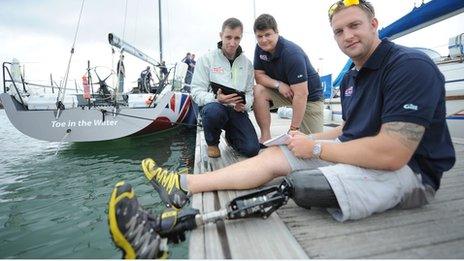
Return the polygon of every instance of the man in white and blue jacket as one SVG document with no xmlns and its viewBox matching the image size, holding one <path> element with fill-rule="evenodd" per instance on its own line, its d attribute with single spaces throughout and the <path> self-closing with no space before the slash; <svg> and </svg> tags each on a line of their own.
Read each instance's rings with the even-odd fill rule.
<svg viewBox="0 0 464 261">
<path fill-rule="evenodd" d="M 256 132 L 251 122 L 248 117 L 248 113 L 253 103 L 253 93 L 254 79 L 253 66 L 250 60 L 244 55 L 240 46 L 240 42 L 242 38 L 243 28 L 241 21 L 235 18 L 230 18 L 224 21 L 220 35 L 221 40 L 218 44 L 217 48 L 202 56 L 197 62 L 195 71 L 193 76 L 191 93 L 194 100 L 200 108 L 204 130 L 205 138 L 208 145 L 208 156 L 213 158 L 220 157 L 220 151 L 218 147 L 221 131 L 225 129 L 225 136 L 227 141 L 236 151 L 245 156 L 250 157 L 257 155 L 260 148 Z M 234 93 L 226 95 L 220 88 L 216 94 L 212 92 L 211 82 L 219 84 L 245 93 L 245 101 L 238 95 Z"/>
</svg>

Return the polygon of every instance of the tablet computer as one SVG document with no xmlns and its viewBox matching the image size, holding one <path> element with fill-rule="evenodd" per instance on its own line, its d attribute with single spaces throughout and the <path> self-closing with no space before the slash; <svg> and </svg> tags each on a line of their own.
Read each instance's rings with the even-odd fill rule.
<svg viewBox="0 0 464 261">
<path fill-rule="evenodd" d="M 216 93 L 217 95 L 218 88 L 219 90 L 220 88 L 222 93 L 227 95 L 235 93 L 241 97 L 243 101 L 243 104 L 246 104 L 245 93 L 246 92 L 239 91 L 235 89 L 213 82 L 210 82 L 211 87 L 215 95 Z"/>
</svg>

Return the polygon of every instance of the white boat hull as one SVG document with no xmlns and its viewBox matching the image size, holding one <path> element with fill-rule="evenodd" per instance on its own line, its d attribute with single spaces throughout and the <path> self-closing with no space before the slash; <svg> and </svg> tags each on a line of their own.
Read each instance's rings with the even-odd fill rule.
<svg viewBox="0 0 464 261">
<path fill-rule="evenodd" d="M 189 95 L 180 93 L 168 92 L 158 99 L 156 107 L 136 108 L 130 108 L 126 106 L 122 106 L 117 109 L 114 107 L 80 107 L 67 109 L 60 111 L 57 118 L 57 110 L 26 110 L 7 93 L 0 94 L 0 99 L 5 109 L 7 115 L 12 124 L 20 131 L 26 135 L 40 140 L 51 141 L 82 142 L 111 140 L 133 135 L 152 133 L 165 130 L 176 126 L 176 123 L 182 122 L 188 115 L 191 105 L 191 100 Z"/>
</svg>

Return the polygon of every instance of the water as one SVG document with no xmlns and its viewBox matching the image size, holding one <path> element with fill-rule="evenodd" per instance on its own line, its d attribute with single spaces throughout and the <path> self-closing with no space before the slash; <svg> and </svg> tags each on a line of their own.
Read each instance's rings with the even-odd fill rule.
<svg viewBox="0 0 464 261">
<path fill-rule="evenodd" d="M 88 143 L 53 143 L 40 141 L 27 137 L 15 129 L 8 120 L 4 110 L 0 111 L 0 258 L 121 258 L 121 253 L 114 246 L 109 235 L 107 221 L 107 203 L 113 186 L 120 180 L 124 180 L 132 184 L 141 203 L 145 208 L 157 213 L 164 208 L 156 192 L 148 183 L 140 169 L 140 161 L 148 156 L 154 158 L 159 165 L 172 169 L 187 167 L 192 171 L 195 146 L 195 132 L 191 129 L 179 128 L 157 135 L 128 138 L 112 141 Z M 188 258 L 188 241 L 178 245 L 170 245 L 171 258 Z M 60 149 L 55 156 L 58 146 Z"/>
</svg>

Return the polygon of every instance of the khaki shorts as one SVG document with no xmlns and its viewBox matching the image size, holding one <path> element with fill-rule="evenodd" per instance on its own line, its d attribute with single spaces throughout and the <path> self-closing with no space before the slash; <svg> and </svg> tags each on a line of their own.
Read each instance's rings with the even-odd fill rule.
<svg viewBox="0 0 464 261">
<path fill-rule="evenodd" d="M 419 207 L 429 203 L 434 198 L 435 192 L 429 185 L 423 185 L 421 175 L 413 172 L 407 165 L 396 171 L 385 171 L 370 169 L 344 164 L 337 164 L 317 159 L 304 159 L 295 157 L 291 151 L 285 146 L 280 146 L 291 167 L 292 171 L 307 172 L 310 176 L 311 170 L 318 169 L 322 172 L 333 190 L 341 209 L 327 209 L 333 218 L 339 221 L 354 220 L 365 218 L 375 213 L 380 213 L 392 208 L 396 208 L 405 209 Z"/>
<path fill-rule="evenodd" d="M 317 101 L 313 102 L 307 101 L 306 108 L 302 122 L 300 127 L 301 127 L 300 131 L 306 134 L 317 133 L 323 131 L 323 101 Z M 276 90 L 269 90 L 270 99 L 272 99 L 273 105 L 272 109 L 284 106 L 292 107 L 292 101 L 284 97 Z"/>
</svg>

